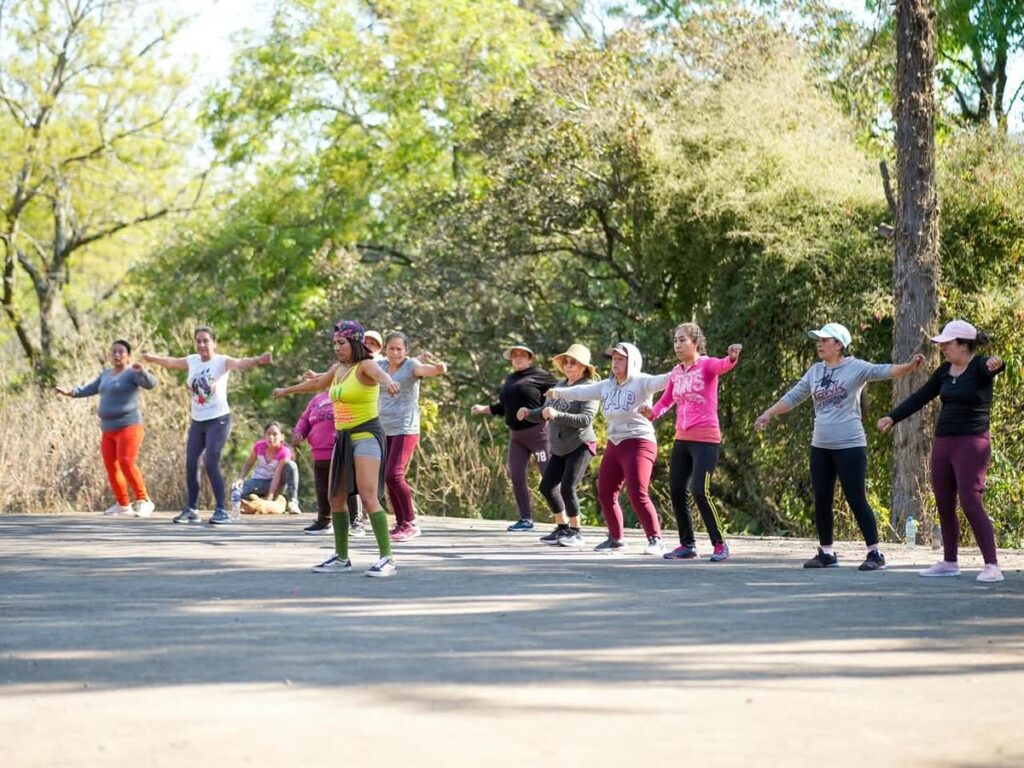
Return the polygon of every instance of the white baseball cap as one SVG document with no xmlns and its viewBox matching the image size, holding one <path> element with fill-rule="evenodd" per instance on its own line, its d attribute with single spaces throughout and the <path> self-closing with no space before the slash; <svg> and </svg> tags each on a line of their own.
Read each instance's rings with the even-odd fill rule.
<svg viewBox="0 0 1024 768">
<path fill-rule="evenodd" d="M 978 331 L 976 327 L 969 323 L 963 320 L 954 320 L 947 323 L 939 334 L 930 338 L 932 342 L 941 343 L 952 341 L 959 339 L 969 340 L 974 341 L 977 337 Z"/>
<path fill-rule="evenodd" d="M 850 332 L 846 327 L 838 323 L 828 323 L 817 330 L 812 330 L 808 331 L 808 336 L 812 338 L 819 339 L 831 338 L 841 343 L 846 349 L 851 345 L 852 339 Z"/>
</svg>

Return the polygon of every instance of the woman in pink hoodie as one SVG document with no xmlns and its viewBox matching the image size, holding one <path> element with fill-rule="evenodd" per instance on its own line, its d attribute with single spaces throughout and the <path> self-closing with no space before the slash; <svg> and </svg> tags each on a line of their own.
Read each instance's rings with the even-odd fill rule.
<svg viewBox="0 0 1024 768">
<path fill-rule="evenodd" d="M 671 372 L 668 384 L 662 396 L 648 414 L 654 421 L 676 405 L 676 432 L 670 463 L 670 490 L 681 546 L 663 556 L 667 559 L 692 559 L 697 557 L 693 525 L 688 502 L 688 489 L 691 491 L 713 546 L 711 561 L 718 562 L 728 559 L 729 549 L 722 535 L 722 527 L 717 508 L 709 493 L 710 478 L 717 464 L 721 437 L 717 409 L 717 390 L 719 376 L 731 370 L 738 362 L 742 345 L 734 344 L 729 347 L 727 358 L 706 357 L 706 339 L 700 327 L 693 323 L 683 323 L 675 329 L 673 339 L 675 352 L 680 362 Z"/>
<path fill-rule="evenodd" d="M 307 534 L 318 534 L 331 535 L 332 523 L 328 485 L 331 461 L 336 435 L 333 404 L 326 390 L 312 398 L 293 429 L 292 436 L 293 446 L 297 447 L 305 440 L 310 444 L 318 509 L 316 521 L 304 529 Z M 350 535 L 361 536 L 365 535 L 359 496 L 355 495 L 348 498 L 347 504 L 351 523 Z"/>
</svg>

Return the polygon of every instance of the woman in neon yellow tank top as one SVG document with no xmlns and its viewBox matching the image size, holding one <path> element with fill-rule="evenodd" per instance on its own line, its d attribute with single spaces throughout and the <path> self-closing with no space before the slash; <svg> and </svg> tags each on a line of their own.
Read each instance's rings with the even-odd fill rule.
<svg viewBox="0 0 1024 768">
<path fill-rule="evenodd" d="M 379 560 L 366 572 L 366 576 L 385 577 L 395 575 L 396 569 L 391 553 L 387 516 L 379 502 L 384 488 L 383 477 L 385 450 L 384 430 L 377 418 L 380 387 L 384 387 L 390 396 L 397 394 L 401 388 L 372 358 L 364 343 L 365 333 L 362 324 L 344 319 L 334 325 L 333 343 L 338 362 L 325 373 L 316 375 L 296 385 L 274 389 L 274 399 L 301 392 L 318 392 L 327 390 L 334 405 L 336 438 L 330 473 L 330 497 L 336 552 L 330 559 L 312 568 L 316 572 L 341 572 L 353 570 L 348 552 L 349 534 L 347 497 L 357 492 L 369 517 L 380 552 Z"/>
</svg>

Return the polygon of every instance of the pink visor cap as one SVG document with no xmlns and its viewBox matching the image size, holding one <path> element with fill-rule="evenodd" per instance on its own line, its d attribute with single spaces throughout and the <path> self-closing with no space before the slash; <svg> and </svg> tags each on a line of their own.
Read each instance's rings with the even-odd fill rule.
<svg viewBox="0 0 1024 768">
<path fill-rule="evenodd" d="M 976 327 L 965 321 L 961 320 L 953 320 L 946 324 L 939 335 L 931 337 L 931 342 L 942 343 L 960 339 L 972 341 L 976 339 L 978 332 Z"/>
</svg>

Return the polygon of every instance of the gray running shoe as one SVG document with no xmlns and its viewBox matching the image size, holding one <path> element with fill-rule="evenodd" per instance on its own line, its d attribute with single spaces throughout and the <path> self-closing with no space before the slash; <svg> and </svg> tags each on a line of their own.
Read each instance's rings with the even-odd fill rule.
<svg viewBox="0 0 1024 768">
<path fill-rule="evenodd" d="M 625 552 L 627 548 L 627 544 L 624 540 L 608 537 L 606 540 L 595 546 L 593 551 L 611 554 L 616 554 Z"/>
<path fill-rule="evenodd" d="M 197 524 L 201 522 L 201 519 L 196 509 L 187 508 L 172 519 L 172 523 L 189 524 Z"/>
</svg>

